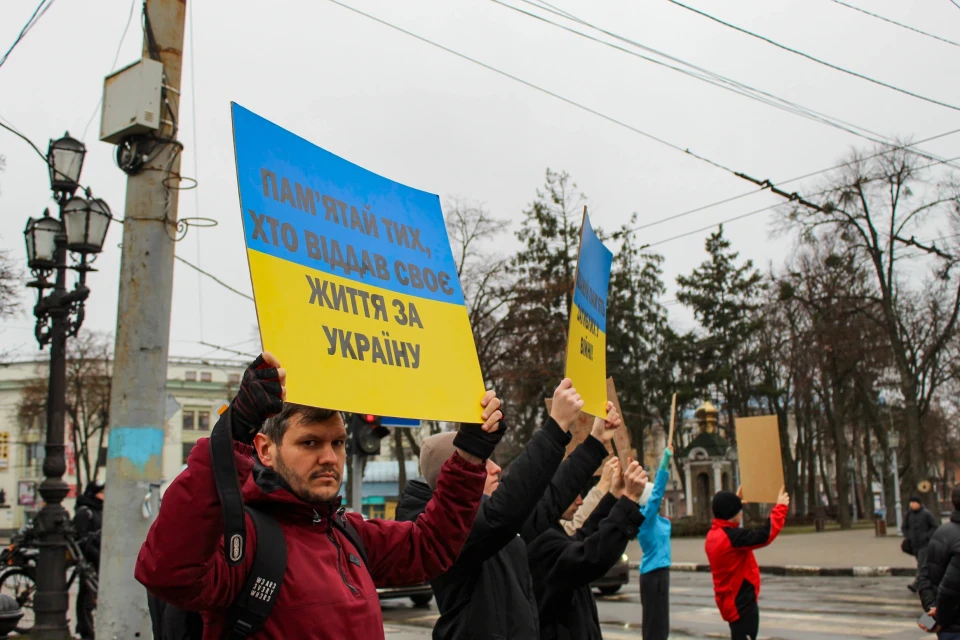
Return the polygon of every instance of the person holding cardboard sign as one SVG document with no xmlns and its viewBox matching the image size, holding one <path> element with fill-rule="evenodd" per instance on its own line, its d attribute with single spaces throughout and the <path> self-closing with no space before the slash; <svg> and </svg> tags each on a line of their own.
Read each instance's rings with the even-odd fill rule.
<svg viewBox="0 0 960 640">
<path fill-rule="evenodd" d="M 570 520 L 582 503 L 580 493 L 607 456 L 605 441 L 610 441 L 617 426 L 596 418 L 591 435 L 567 458 L 554 476 L 540 505 L 549 505 L 551 509 L 538 509 L 524 525 L 523 536 L 530 541 L 527 547 L 539 612 L 540 638 L 576 638 L 580 640 L 599 640 L 601 636 L 597 609 L 590 583 L 606 574 L 624 552 L 629 541 L 636 536 L 643 519 L 638 502 L 647 483 L 647 473 L 633 460 L 624 474 L 620 473 L 618 460 L 613 459 L 614 470 L 610 493 L 603 497 L 586 523 L 574 536 L 567 536 L 559 520 Z M 607 410 L 614 412 L 613 403 L 607 402 Z"/>
<path fill-rule="evenodd" d="M 666 487 L 670 475 L 669 466 L 674 453 L 672 445 L 665 448 L 655 481 L 652 485 L 648 483 L 639 502 L 644 518 L 637 537 L 643 552 L 640 568 L 640 588 L 643 620 L 642 627 L 643 640 L 667 640 L 669 633 L 669 575 L 671 563 L 671 540 L 672 522 L 659 514 Z"/>
<path fill-rule="evenodd" d="M 563 459 L 571 428 L 579 416 L 583 401 L 569 379 L 564 379 L 555 391 L 549 417 L 510 466 L 510 474 L 500 481 L 500 467 L 490 460 L 486 461 L 488 478 L 482 502 L 472 529 L 457 561 L 449 571 L 430 580 L 441 616 L 434 626 L 434 640 L 485 640 L 502 637 L 534 639 L 539 637 L 538 613 L 527 556 L 526 544 L 520 533 L 525 520 L 537 509 L 550 509 L 550 504 L 538 506 L 550 480 Z M 435 489 L 439 467 L 452 450 L 454 433 L 441 433 L 426 438 L 421 446 L 420 465 L 424 481 L 415 480 L 409 483 L 397 508 L 397 519 L 414 521 L 424 512 Z M 606 419 L 614 426 L 619 420 L 613 411 Z"/>
<path fill-rule="evenodd" d="M 189 456 L 186 469 L 171 483 L 137 560 L 135 577 L 154 596 L 181 610 L 203 613 L 204 637 L 323 640 L 384 639 L 383 621 L 375 584 L 410 584 L 441 574 L 453 565 L 471 529 L 487 478 L 486 461 L 504 433 L 499 401 L 491 391 L 478 401 L 485 423 L 462 425 L 454 438 L 452 452 L 439 471 L 436 490 L 424 514 L 415 523 L 364 519 L 360 513 L 345 514 L 338 495 L 343 475 L 347 434 L 340 411 L 285 403 L 286 374 L 272 354 L 264 353 L 247 369 L 236 398 L 221 415 L 210 439 L 200 439 Z M 281 561 L 280 577 L 263 581 L 260 572 L 250 578 L 260 551 Z M 241 497 L 248 511 L 239 510 L 241 533 L 228 536 L 234 499 Z M 277 540 L 277 527 L 282 548 L 257 549 L 258 538 Z M 242 612 L 253 610 L 261 617 L 242 621 Z M 233 617 L 240 602 L 241 620 Z"/>
<path fill-rule="evenodd" d="M 759 569 L 753 551 L 771 544 L 783 528 L 791 499 L 782 487 L 771 515 L 760 529 L 747 529 L 739 527 L 742 517 L 742 488 L 735 494 L 729 491 L 720 491 L 713 497 L 712 508 L 715 518 L 706 540 L 706 551 L 714 584 L 716 602 L 723 618 L 731 628 L 731 640 L 756 640 L 759 626 L 759 614 L 758 601 L 761 583 Z"/>
</svg>

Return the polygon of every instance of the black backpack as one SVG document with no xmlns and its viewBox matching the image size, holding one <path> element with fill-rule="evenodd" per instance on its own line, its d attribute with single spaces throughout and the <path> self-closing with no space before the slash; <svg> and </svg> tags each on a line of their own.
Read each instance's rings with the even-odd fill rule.
<svg viewBox="0 0 960 640">
<path fill-rule="evenodd" d="M 233 443 L 230 435 L 228 410 L 214 428 L 210 445 L 213 471 L 221 501 L 225 529 L 224 538 L 228 564 L 235 565 L 242 563 L 245 549 L 246 526 L 244 512 L 250 515 L 256 532 L 257 542 L 252 567 L 239 594 L 229 607 L 224 626 L 224 639 L 229 640 L 242 640 L 254 634 L 264 626 L 278 597 L 287 563 L 285 537 L 275 518 L 263 511 L 243 504 L 233 456 Z M 204 625 L 200 614 L 175 607 L 148 593 L 148 603 L 155 640 L 202 640 Z M 363 565 L 367 566 L 366 550 L 358 532 L 340 512 L 330 522 L 349 539 L 362 559 Z"/>
</svg>

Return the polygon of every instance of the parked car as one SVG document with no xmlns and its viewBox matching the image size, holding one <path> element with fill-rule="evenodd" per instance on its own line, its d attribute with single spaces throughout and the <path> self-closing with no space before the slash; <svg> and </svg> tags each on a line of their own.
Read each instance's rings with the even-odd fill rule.
<svg viewBox="0 0 960 640">
<path fill-rule="evenodd" d="M 600 591 L 601 595 L 608 596 L 617 593 L 624 585 L 628 584 L 630 571 L 629 566 L 629 559 L 627 554 L 623 554 L 618 562 L 609 570 L 605 576 L 593 582 L 590 586 Z"/>
<path fill-rule="evenodd" d="M 428 582 L 419 584 L 398 586 L 383 588 L 377 588 L 378 596 L 380 600 L 388 600 L 395 599 L 410 598 L 415 606 L 424 607 L 428 605 L 433 598 L 432 588 Z M 363 514 L 364 520 L 369 520 L 368 516 Z"/>
<path fill-rule="evenodd" d="M 424 607 L 428 605 L 433 598 L 432 588 L 429 583 L 422 583 L 422 584 L 382 588 L 378 588 L 377 591 L 380 600 L 410 598 L 415 606 Z"/>
</svg>

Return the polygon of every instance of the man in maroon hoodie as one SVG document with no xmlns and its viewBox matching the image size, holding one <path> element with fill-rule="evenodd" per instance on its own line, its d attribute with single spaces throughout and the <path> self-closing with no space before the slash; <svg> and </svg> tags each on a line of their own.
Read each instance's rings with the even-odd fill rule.
<svg viewBox="0 0 960 640">
<path fill-rule="evenodd" d="M 247 369 L 238 394 L 220 420 L 230 419 L 236 465 L 244 502 L 276 518 L 286 538 L 287 565 L 276 603 L 262 630 L 249 637 L 259 640 L 367 640 L 385 637 L 376 587 L 418 582 L 443 574 L 455 561 L 471 529 L 486 481 L 485 461 L 502 436 L 500 401 L 489 391 L 480 402 L 484 425 L 462 425 L 455 442 L 456 450 L 441 470 L 433 498 L 417 522 L 365 521 L 359 513 L 344 513 L 338 496 L 345 462 L 346 428 L 338 411 L 285 403 L 285 373 L 273 356 L 266 352 Z M 192 450 L 185 469 L 166 490 L 161 509 L 139 554 L 134 577 L 156 596 L 182 609 L 203 613 L 205 640 L 222 639 L 226 610 L 239 593 L 253 563 L 257 533 L 248 514 L 246 518 L 247 547 L 243 562 L 232 567 L 225 556 L 221 506 L 211 464 L 210 439 L 201 439 Z M 367 555 L 366 567 L 344 531 L 344 517 L 359 534 Z"/>
</svg>

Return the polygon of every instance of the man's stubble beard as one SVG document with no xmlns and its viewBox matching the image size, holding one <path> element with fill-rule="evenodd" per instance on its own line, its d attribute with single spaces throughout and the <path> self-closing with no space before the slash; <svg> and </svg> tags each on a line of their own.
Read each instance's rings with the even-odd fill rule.
<svg viewBox="0 0 960 640">
<path fill-rule="evenodd" d="M 338 476 L 337 480 L 338 484 L 332 495 L 326 498 L 307 487 L 298 475 L 289 467 L 285 463 L 278 447 L 277 451 L 275 471 L 278 473 L 294 495 L 302 501 L 309 504 L 320 504 L 329 502 L 333 500 L 337 497 L 342 483 L 339 476 L 339 472 L 334 469 L 333 470 Z M 329 469 L 322 468 L 318 471 L 323 471 Z"/>
</svg>

